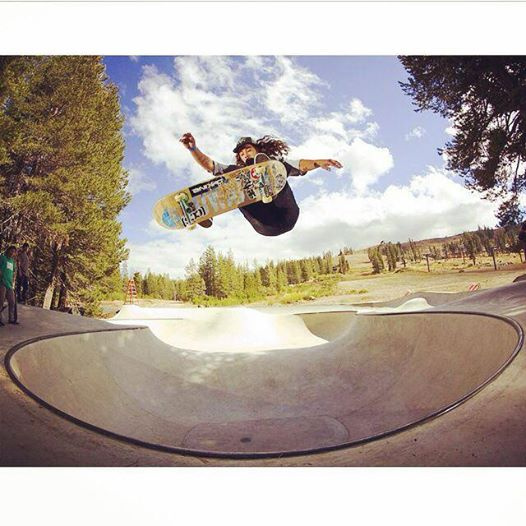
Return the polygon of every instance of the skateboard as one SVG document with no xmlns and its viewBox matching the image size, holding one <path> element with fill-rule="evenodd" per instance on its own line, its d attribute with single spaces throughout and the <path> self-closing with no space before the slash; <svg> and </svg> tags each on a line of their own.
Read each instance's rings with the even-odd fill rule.
<svg viewBox="0 0 526 526">
<path fill-rule="evenodd" d="M 199 223 L 234 209 L 258 202 L 269 203 L 284 188 L 287 178 L 286 168 L 280 161 L 270 160 L 242 168 L 210 179 L 169 194 L 165 196 L 156 203 L 153 210 L 153 216 L 158 224 L 168 229 L 192 229 Z"/>
</svg>

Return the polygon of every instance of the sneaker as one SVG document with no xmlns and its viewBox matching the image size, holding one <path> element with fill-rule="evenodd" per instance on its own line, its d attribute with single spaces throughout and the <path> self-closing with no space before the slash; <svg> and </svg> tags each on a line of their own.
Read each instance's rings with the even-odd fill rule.
<svg viewBox="0 0 526 526">
<path fill-rule="evenodd" d="M 9 324 L 17 325 L 20 323 L 17 321 L 8 321 Z"/>
<path fill-rule="evenodd" d="M 0 319 L 0 326 L 5 326 L 5 325 Z"/>
<path fill-rule="evenodd" d="M 213 219 L 211 218 L 198 223 L 201 227 L 208 228 L 210 228 L 213 224 Z"/>
</svg>

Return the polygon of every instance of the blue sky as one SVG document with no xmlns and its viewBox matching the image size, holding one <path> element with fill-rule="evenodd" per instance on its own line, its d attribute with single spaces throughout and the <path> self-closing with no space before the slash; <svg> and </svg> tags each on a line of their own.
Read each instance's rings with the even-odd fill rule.
<svg viewBox="0 0 526 526">
<path fill-rule="evenodd" d="M 191 257 L 197 260 L 208 244 L 225 253 L 231 250 L 239 263 L 304 257 L 347 246 L 360 248 L 384 241 L 401 241 L 453 234 L 482 225 L 495 226 L 495 205 L 464 189 L 461 180 L 444 169 L 444 161 L 436 151 L 454 134 L 454 124 L 430 112 L 415 112 L 410 98 L 403 94 L 398 82 L 406 79 L 405 71 L 395 56 L 204 57 L 105 57 L 108 75 L 119 88 L 124 117 L 126 146 L 125 165 L 130 173 L 130 187 L 133 199 L 120 216 L 130 252 L 129 268 L 134 271 L 150 270 L 181 278 Z M 154 203 L 165 194 L 208 177 L 177 140 L 187 130 L 193 133 L 202 152 L 223 163 L 232 161 L 232 148 L 239 136 L 250 135 L 258 137 L 268 133 L 282 137 L 291 147 L 290 158 L 336 158 L 344 164 L 344 169 L 327 172 L 320 169 L 290 181 L 302 213 L 294 230 L 276 238 L 266 238 L 256 233 L 237 210 L 216 218 L 213 228 L 188 231 L 169 231 L 157 226 L 150 215 Z"/>
</svg>

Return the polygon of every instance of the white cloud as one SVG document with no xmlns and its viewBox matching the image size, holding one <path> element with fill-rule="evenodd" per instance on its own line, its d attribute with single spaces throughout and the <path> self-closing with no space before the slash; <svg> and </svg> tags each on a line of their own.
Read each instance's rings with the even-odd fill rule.
<svg viewBox="0 0 526 526">
<path fill-rule="evenodd" d="M 418 126 L 414 128 L 411 131 L 405 135 L 405 140 L 408 141 L 414 138 L 420 139 L 421 138 L 425 135 L 426 131 L 423 127 L 419 126 Z"/>
<path fill-rule="evenodd" d="M 392 156 L 387 148 L 381 148 L 365 142 L 361 139 L 357 138 L 341 156 L 342 162 L 350 169 L 352 180 L 352 185 L 356 191 L 360 193 L 365 192 L 368 187 L 374 185 L 380 177 L 384 175 L 393 167 L 394 163 Z"/>
<path fill-rule="evenodd" d="M 133 196 L 143 191 L 152 191 L 156 189 L 156 184 L 153 179 L 149 178 L 142 170 L 136 167 L 128 168 L 128 190 Z"/>
<path fill-rule="evenodd" d="M 379 125 L 375 122 L 368 122 L 366 125 L 363 136 L 365 137 L 374 138 L 377 134 L 379 129 Z"/>
<path fill-rule="evenodd" d="M 346 117 L 348 121 L 354 124 L 360 123 L 366 120 L 370 116 L 372 115 L 372 110 L 368 108 L 363 105 L 362 101 L 357 98 L 354 98 L 350 101 Z"/>
<path fill-rule="evenodd" d="M 333 113 L 328 117 L 321 117 L 314 120 L 313 123 L 314 127 L 321 132 L 329 133 L 337 137 L 347 139 L 348 132 L 345 128 L 344 124 L 337 114 Z"/>
<path fill-rule="evenodd" d="M 294 159 L 299 159 L 303 158 L 310 159 L 328 158 L 333 157 L 338 158 L 349 146 L 346 140 L 338 137 L 330 133 L 325 133 L 319 132 L 309 136 L 299 145 L 291 147 L 289 158 Z"/>
<path fill-rule="evenodd" d="M 332 112 L 328 115 L 311 120 L 311 126 L 315 129 L 311 131 L 317 134 L 311 137 L 317 138 L 319 133 L 329 134 L 336 138 L 344 140 L 349 143 L 355 138 L 372 139 L 377 135 L 379 128 L 378 124 L 374 121 L 364 122 L 358 127 L 349 127 L 349 122 L 345 113 Z"/>
<path fill-rule="evenodd" d="M 288 125 L 303 121 L 309 117 L 312 110 L 319 102 L 319 97 L 315 89 L 323 83 L 319 78 L 308 70 L 295 65 L 290 59 L 283 57 L 277 57 L 274 67 L 277 75 L 275 79 L 265 86 L 265 105 L 273 112 L 277 114 L 281 122 Z"/>
<path fill-rule="evenodd" d="M 332 134 L 320 134 L 310 137 L 300 145 L 291 149 L 290 157 L 295 159 L 308 158 L 333 158 L 338 160 L 344 165 L 343 169 L 333 169 L 334 176 L 348 181 L 348 186 L 359 192 L 363 193 L 377 182 L 379 178 L 386 175 L 393 166 L 394 162 L 389 149 L 376 146 L 360 138 L 356 138 L 350 142 Z M 318 178 L 324 172 L 318 171 Z M 309 173 L 308 177 L 313 177 Z"/>
</svg>

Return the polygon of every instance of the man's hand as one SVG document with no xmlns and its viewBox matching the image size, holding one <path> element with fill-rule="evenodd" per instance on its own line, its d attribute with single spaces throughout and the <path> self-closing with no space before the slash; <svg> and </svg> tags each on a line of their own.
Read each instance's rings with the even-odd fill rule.
<svg viewBox="0 0 526 526">
<path fill-rule="evenodd" d="M 180 141 L 191 153 L 193 159 L 203 168 L 208 172 L 213 173 L 214 167 L 214 161 L 202 152 L 197 149 L 195 139 L 192 134 L 188 132 L 183 135 L 180 139 Z"/>
<path fill-rule="evenodd" d="M 195 139 L 191 133 L 186 133 L 180 138 L 180 142 L 188 149 L 192 149 L 192 150 L 196 148 L 196 143 Z"/>
<path fill-rule="evenodd" d="M 320 159 L 314 161 L 314 166 L 315 168 L 319 167 L 329 171 L 331 170 L 331 167 L 342 168 L 342 164 L 338 161 L 333 159 Z"/>
</svg>

